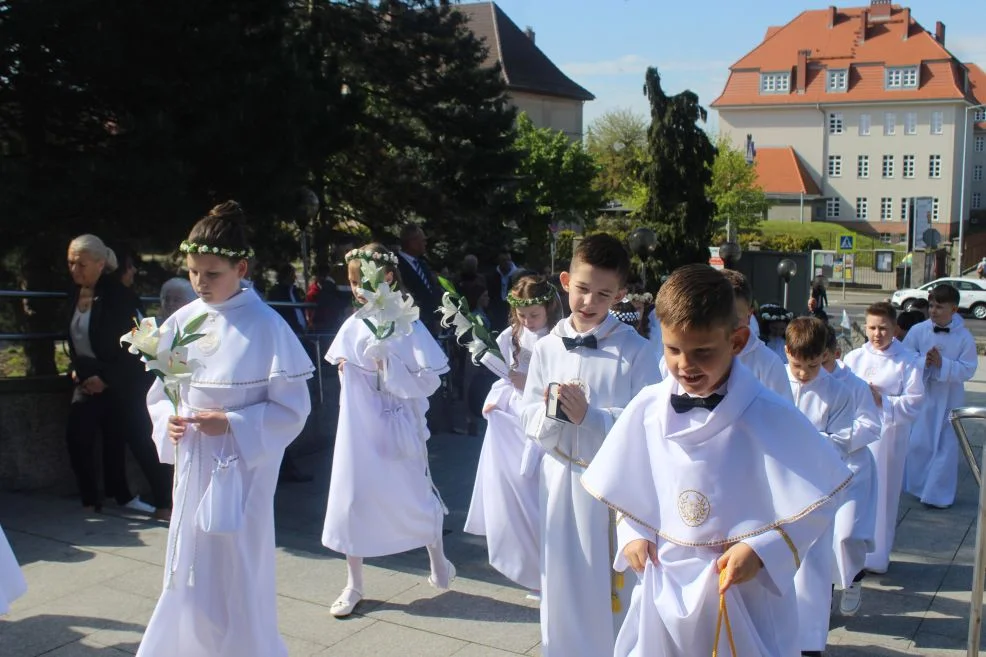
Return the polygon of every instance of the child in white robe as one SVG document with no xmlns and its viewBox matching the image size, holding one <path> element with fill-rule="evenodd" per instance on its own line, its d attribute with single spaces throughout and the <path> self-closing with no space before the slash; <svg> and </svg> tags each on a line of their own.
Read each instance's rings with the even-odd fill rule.
<svg viewBox="0 0 986 657">
<path fill-rule="evenodd" d="M 540 591 L 540 541 L 539 477 L 542 452 L 535 442 L 527 439 L 520 419 L 522 395 L 534 346 L 560 318 L 561 311 L 557 291 L 543 276 L 525 276 L 517 280 L 506 299 L 510 307 L 510 330 L 502 332 L 496 340 L 510 373 L 510 380 L 499 379 L 493 384 L 484 404 L 483 412 L 488 424 L 478 465 L 476 479 L 464 531 L 487 537 L 489 562 L 495 569 L 516 583 L 532 591 Z"/>
<path fill-rule="evenodd" d="M 869 386 L 839 360 L 842 356 L 836 331 L 831 325 L 826 325 L 827 344 L 822 366 L 829 375 L 844 385 L 853 397 L 854 415 L 851 440 L 843 459 L 854 475 L 835 516 L 833 548 L 837 566 L 835 584 L 841 587 L 840 610 L 844 616 L 854 615 L 860 607 L 866 554 L 874 549 L 874 536 L 876 520 L 877 483 L 875 460 L 868 446 L 879 440 L 881 429 L 880 417 Z"/>
<path fill-rule="evenodd" d="M 347 556 L 347 583 L 328 612 L 335 617 L 349 616 L 364 597 L 363 558 L 391 555 L 426 546 L 430 562 L 429 585 L 441 590 L 448 589 L 456 570 L 444 554 L 442 534 L 446 509 L 431 479 L 426 442 L 430 436 L 425 416 L 429 405 L 428 398 L 439 389 L 441 375 L 449 370 L 446 356 L 421 321 L 414 321 L 410 335 L 395 334 L 379 341 L 361 319 L 351 315 L 343 324 L 324 358 L 339 367 L 341 395 L 322 545 Z M 363 304 L 361 262 L 370 259 L 383 264 L 388 282 L 402 289 L 396 256 L 377 243 L 350 251 L 346 257 L 350 284 L 356 301 Z"/>
<path fill-rule="evenodd" d="M 868 343 L 845 356 L 845 365 L 857 376 L 869 385 L 881 417 L 881 439 L 868 445 L 875 458 L 878 487 L 874 549 L 867 555 L 865 565 L 867 571 L 881 574 L 887 571 L 894 539 L 909 436 L 911 425 L 919 410 L 924 388 L 922 380 L 923 368 L 916 355 L 894 339 L 896 311 L 888 302 L 877 302 L 866 309 L 866 331 Z"/>
<path fill-rule="evenodd" d="M 21 570 L 3 531 L 0 526 L 0 616 L 8 613 L 12 603 L 26 592 L 27 586 Z"/>
<path fill-rule="evenodd" d="M 770 350 L 777 354 L 784 364 L 788 363 L 785 350 L 785 334 L 787 325 L 793 320 L 795 314 L 776 304 L 761 304 L 759 311 L 759 337 Z"/>
<path fill-rule="evenodd" d="M 979 362 L 975 342 L 958 313 L 959 291 L 950 285 L 941 284 L 929 292 L 929 319 L 914 326 L 908 333 L 903 346 L 918 353 L 924 362 L 925 392 L 923 406 L 911 429 L 905 476 L 905 489 L 929 508 L 945 509 L 951 506 L 956 496 L 959 446 L 949 418 L 950 410 L 964 405 L 964 384 L 974 376 Z"/>
<path fill-rule="evenodd" d="M 253 253 L 246 241 L 243 213 L 235 202 L 219 205 L 194 226 L 180 250 L 186 254 L 190 280 L 199 298 L 178 310 L 160 328 L 160 346 L 170 345 L 176 332 L 203 313 L 208 317 L 198 331 L 206 335 L 188 346 L 188 359 L 201 365 L 180 388 L 181 403 L 178 417 L 159 379 L 146 395 L 160 461 L 174 464 L 177 484 L 167 546 L 164 589 L 151 618 L 137 653 L 141 657 L 286 657 L 288 653 L 277 627 L 273 498 L 283 451 L 303 429 L 311 407 L 307 382 L 314 369 L 310 358 L 282 318 L 251 290 L 240 286 Z M 241 495 L 221 511 L 223 533 L 217 533 L 219 517 L 208 515 L 210 499 L 227 500 L 237 492 Z M 228 466 L 219 473 L 218 462 Z"/>
<path fill-rule="evenodd" d="M 582 479 L 585 489 L 620 513 L 617 569 L 633 568 L 641 577 L 613 654 L 617 657 L 692 657 L 711 654 L 730 655 L 730 642 L 735 644 L 737 656 L 788 657 L 798 654 L 798 621 L 793 582 L 803 556 L 831 523 L 836 507 L 831 503 L 851 476 L 835 452 L 792 404 L 766 388 L 735 358 L 748 338 L 749 328 L 737 326 L 733 290 L 722 274 L 706 265 L 690 265 L 676 270 L 662 286 L 657 299 L 666 356 L 672 377 L 639 393 L 623 412 Z"/>
<path fill-rule="evenodd" d="M 786 329 L 786 345 L 789 379 L 796 406 L 829 443 L 843 461 L 847 461 L 852 447 L 853 422 L 855 409 L 851 392 L 821 367 L 827 348 L 827 329 L 825 323 L 814 317 L 802 317 L 793 320 Z M 799 623 L 799 646 L 803 655 L 821 655 L 827 643 L 832 595 L 832 582 L 835 563 L 832 547 L 834 526 L 830 523 L 823 535 L 809 550 L 795 578 Z M 834 502 L 837 508 L 845 501 L 847 487 Z"/>
<path fill-rule="evenodd" d="M 634 330 L 607 312 L 614 301 L 623 298 L 630 262 L 622 242 L 611 236 L 597 233 L 581 241 L 574 254 L 569 271 L 561 273 L 561 284 L 568 293 L 572 313 L 536 344 L 524 393 L 523 419 L 527 435 L 538 441 L 545 451 L 541 471 L 542 550 L 541 555 L 541 609 L 542 655 L 546 657 L 598 657 L 612 653 L 616 632 L 621 622 L 631 590 L 612 570 L 614 539 L 610 510 L 585 492 L 578 478 L 595 455 L 625 405 L 646 385 L 659 380 L 658 361 L 654 348 Z"/>
</svg>

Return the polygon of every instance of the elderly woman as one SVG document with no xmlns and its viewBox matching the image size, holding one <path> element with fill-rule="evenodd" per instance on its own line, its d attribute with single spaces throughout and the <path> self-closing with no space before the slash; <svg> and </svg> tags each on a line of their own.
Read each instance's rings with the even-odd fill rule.
<svg viewBox="0 0 986 657">
<path fill-rule="evenodd" d="M 71 294 L 72 313 L 69 328 L 69 348 L 75 385 L 67 423 L 66 438 L 71 464 L 75 474 L 83 507 L 97 512 L 101 507 L 95 452 L 96 435 L 103 434 L 102 461 L 104 493 L 122 506 L 166 519 L 170 516 L 171 494 L 169 469 L 159 463 L 151 435 L 151 426 L 144 399 L 150 383 L 141 361 L 120 345 L 120 339 L 141 315 L 140 300 L 113 273 L 117 268 L 116 255 L 95 235 L 81 235 L 70 242 L 67 257 L 69 270 L 75 286 Z M 131 493 L 125 471 L 125 448 L 128 444 L 151 485 L 157 508 L 145 503 Z"/>
<path fill-rule="evenodd" d="M 174 277 L 163 283 L 160 292 L 160 307 L 156 318 L 159 326 L 177 310 L 198 298 L 188 278 Z"/>
</svg>

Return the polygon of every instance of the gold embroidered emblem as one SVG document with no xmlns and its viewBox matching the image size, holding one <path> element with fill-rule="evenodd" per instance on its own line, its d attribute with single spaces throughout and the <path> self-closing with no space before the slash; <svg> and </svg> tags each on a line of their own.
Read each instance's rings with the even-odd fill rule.
<svg viewBox="0 0 986 657">
<path fill-rule="evenodd" d="M 697 527 L 701 525 L 708 519 L 711 510 L 711 506 L 707 497 L 703 494 L 694 490 L 686 490 L 681 493 L 678 498 L 677 505 L 679 514 L 683 522 L 690 527 Z"/>
</svg>

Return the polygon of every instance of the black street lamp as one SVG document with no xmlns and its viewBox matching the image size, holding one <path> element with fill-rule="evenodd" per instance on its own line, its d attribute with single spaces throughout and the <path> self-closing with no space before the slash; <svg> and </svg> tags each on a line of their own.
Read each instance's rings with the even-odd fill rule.
<svg viewBox="0 0 986 657">
<path fill-rule="evenodd" d="M 785 258 L 778 263 L 777 268 L 777 274 L 784 282 L 783 308 L 788 308 L 788 296 L 789 284 L 791 280 L 797 273 L 797 265 L 793 260 Z"/>
<path fill-rule="evenodd" d="M 640 272 L 642 284 L 646 287 L 646 261 L 652 254 L 656 246 L 657 240 L 656 235 L 652 229 L 645 227 L 639 227 L 632 232 L 628 240 L 628 244 L 631 251 L 641 259 Z"/>
<path fill-rule="evenodd" d="M 317 195 L 306 186 L 302 186 L 294 193 L 293 215 L 300 232 L 300 244 L 302 255 L 304 290 L 308 287 L 310 275 L 310 233 L 312 226 L 312 222 L 318 214 L 320 207 L 320 201 Z"/>
</svg>

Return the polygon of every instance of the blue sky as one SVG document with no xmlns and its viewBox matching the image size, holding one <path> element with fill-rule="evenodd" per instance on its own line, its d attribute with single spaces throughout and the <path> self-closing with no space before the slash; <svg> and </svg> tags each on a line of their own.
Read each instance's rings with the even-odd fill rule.
<svg viewBox="0 0 986 657">
<path fill-rule="evenodd" d="M 608 110 L 628 107 L 645 114 L 649 108 L 642 92 L 644 70 L 651 65 L 658 67 L 666 93 L 692 89 L 706 108 L 720 94 L 728 75 L 728 67 L 760 42 L 768 26 L 786 24 L 804 9 L 825 9 L 831 2 L 800 3 L 789 0 L 686 0 L 677 2 L 649 0 L 495 0 L 517 25 L 534 29 L 538 46 L 567 74 L 597 97 L 585 107 L 585 127 Z M 946 24 L 946 46 L 959 58 L 986 67 L 986 4 L 978 0 L 898 0 L 897 4 L 911 7 L 913 17 L 926 29 L 933 32 L 936 20 Z M 839 6 L 862 6 L 870 4 L 865 0 L 853 4 L 835 3 Z M 710 131 L 716 128 L 716 116 L 710 112 Z"/>
</svg>

